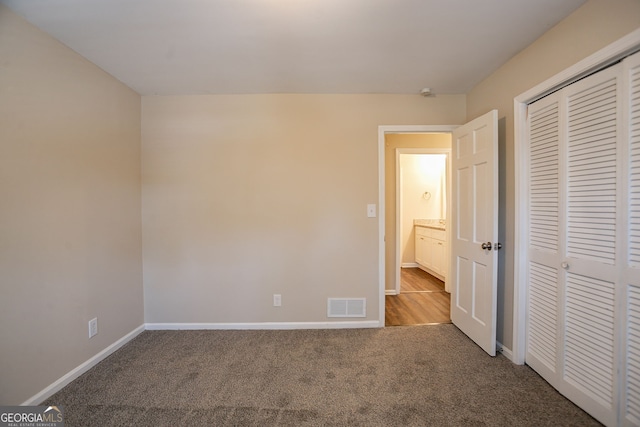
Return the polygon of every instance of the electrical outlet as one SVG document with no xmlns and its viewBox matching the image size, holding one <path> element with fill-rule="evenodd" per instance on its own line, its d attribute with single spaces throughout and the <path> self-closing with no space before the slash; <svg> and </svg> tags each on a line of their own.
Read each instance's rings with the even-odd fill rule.
<svg viewBox="0 0 640 427">
<path fill-rule="evenodd" d="M 89 338 L 93 337 L 94 336 L 98 333 L 98 321 L 97 317 L 92 319 L 91 319 L 88 324 L 89 330 Z"/>
<path fill-rule="evenodd" d="M 279 305 L 280 307 L 282 302 L 281 298 L 281 295 L 279 294 L 274 294 L 273 297 L 273 306 L 279 307 Z"/>
</svg>

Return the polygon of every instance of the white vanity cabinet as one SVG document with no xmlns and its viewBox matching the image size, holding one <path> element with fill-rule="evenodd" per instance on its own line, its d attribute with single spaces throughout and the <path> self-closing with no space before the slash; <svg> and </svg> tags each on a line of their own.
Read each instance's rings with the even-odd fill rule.
<svg viewBox="0 0 640 427">
<path fill-rule="evenodd" d="M 428 228 L 416 226 L 415 229 L 415 260 L 418 265 L 425 268 L 431 268 L 431 264 L 428 256 L 429 250 L 430 233 Z"/>
<path fill-rule="evenodd" d="M 444 281 L 447 269 L 446 244 L 446 234 L 445 230 L 435 228 L 419 226 L 415 226 L 415 259 L 420 268 L 439 278 Z"/>
</svg>

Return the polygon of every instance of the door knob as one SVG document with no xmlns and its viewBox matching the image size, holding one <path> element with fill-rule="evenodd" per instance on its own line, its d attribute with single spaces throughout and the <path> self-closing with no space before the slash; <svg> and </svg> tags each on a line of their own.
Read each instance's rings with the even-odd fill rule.
<svg viewBox="0 0 640 427">
<path fill-rule="evenodd" d="M 490 242 L 485 242 L 487 243 L 482 243 L 481 246 L 483 250 L 491 250 L 492 248 L 492 243 Z"/>
</svg>

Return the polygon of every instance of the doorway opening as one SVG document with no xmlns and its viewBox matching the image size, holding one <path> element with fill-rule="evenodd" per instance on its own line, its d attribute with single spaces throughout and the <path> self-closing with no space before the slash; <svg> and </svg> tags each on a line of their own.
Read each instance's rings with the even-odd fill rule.
<svg viewBox="0 0 640 427">
<path fill-rule="evenodd" d="M 453 126 L 386 126 L 380 128 L 381 188 L 380 192 L 381 254 L 381 321 L 386 318 L 386 325 L 449 323 L 449 295 L 445 290 L 449 258 L 447 216 L 450 211 L 450 157 Z M 416 230 L 423 233 L 416 246 Z M 414 227 L 417 222 L 428 227 Z"/>
</svg>

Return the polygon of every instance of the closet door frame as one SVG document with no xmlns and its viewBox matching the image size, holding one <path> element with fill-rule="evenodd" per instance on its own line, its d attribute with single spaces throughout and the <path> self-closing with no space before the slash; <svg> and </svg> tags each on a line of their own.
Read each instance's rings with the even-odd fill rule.
<svg viewBox="0 0 640 427">
<path fill-rule="evenodd" d="M 528 148 L 527 105 L 560 88 L 566 86 L 619 60 L 640 47 L 640 29 L 638 29 L 529 90 L 514 98 L 515 158 L 515 224 L 514 247 L 514 261 L 513 342 L 511 360 L 517 364 L 524 364 L 526 352 L 527 285 L 528 238 L 529 232 L 528 228 L 527 213 L 529 196 L 527 182 L 529 157 Z"/>
</svg>

